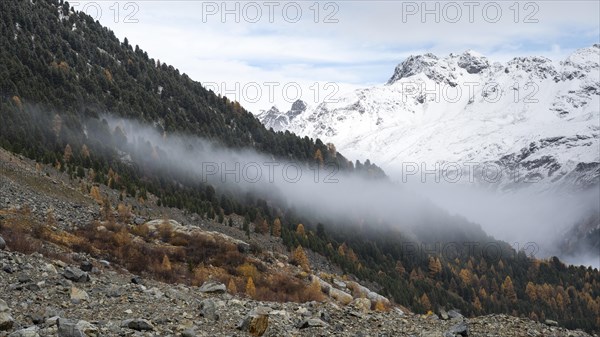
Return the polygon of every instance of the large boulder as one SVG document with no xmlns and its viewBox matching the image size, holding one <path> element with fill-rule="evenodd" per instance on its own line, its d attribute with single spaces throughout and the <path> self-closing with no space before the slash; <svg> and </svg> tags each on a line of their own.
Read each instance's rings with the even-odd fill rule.
<svg viewBox="0 0 600 337">
<path fill-rule="evenodd" d="M 93 264 L 91 262 L 87 261 L 83 261 L 80 265 L 80 269 L 85 272 L 91 272 L 93 269 Z"/>
<path fill-rule="evenodd" d="M 353 301 L 353 297 L 348 293 L 341 290 L 335 288 L 331 288 L 329 292 L 329 296 L 340 303 L 344 305 L 347 305 Z"/>
<path fill-rule="evenodd" d="M 98 328 L 92 324 L 86 321 L 82 320 L 74 320 L 59 318 L 57 322 L 58 326 L 58 337 L 98 337 L 99 335 Z"/>
<path fill-rule="evenodd" d="M 199 289 L 199 291 L 205 293 L 224 293 L 226 292 L 226 288 L 225 284 L 211 281 L 206 281 Z"/>
<path fill-rule="evenodd" d="M 6 243 L 4 239 L 0 236 L 0 250 L 4 250 L 6 247 Z"/>
<path fill-rule="evenodd" d="M 123 321 L 123 322 L 121 326 L 124 327 L 135 330 L 140 331 L 150 331 L 154 330 L 154 325 L 149 321 L 145 319 L 130 319 Z"/>
<path fill-rule="evenodd" d="M 73 281 L 74 282 L 88 282 L 90 279 L 89 274 L 85 272 L 78 268 L 72 267 L 66 267 L 63 276 L 69 280 Z"/>
<path fill-rule="evenodd" d="M 447 316 L 451 319 L 455 319 L 459 320 L 463 319 L 463 315 L 457 310 L 451 310 L 447 312 Z"/>
<path fill-rule="evenodd" d="M 14 324 L 14 320 L 10 315 L 8 312 L 0 312 L 0 331 L 6 331 L 11 330 Z"/>
<path fill-rule="evenodd" d="M 468 326 L 466 322 L 462 322 L 453 326 L 447 331 L 444 333 L 444 337 L 468 337 L 469 335 L 469 330 Z"/>
<path fill-rule="evenodd" d="M 39 331 L 38 327 L 34 326 L 27 328 L 15 331 L 16 332 L 11 333 L 8 337 L 40 337 L 39 333 L 37 332 Z"/>
<path fill-rule="evenodd" d="M 326 323 L 320 319 L 316 318 L 309 318 L 307 319 L 299 322 L 297 326 L 298 329 L 302 329 L 316 327 L 323 327 L 327 326 L 327 323 Z"/>
<path fill-rule="evenodd" d="M 355 298 L 350 304 L 350 306 L 364 313 L 370 312 L 371 308 L 371 302 L 369 299 L 365 298 Z"/>
<path fill-rule="evenodd" d="M 12 328 L 14 324 L 14 319 L 11 317 L 9 312 L 10 310 L 7 304 L 4 300 L 0 299 L 0 331 L 6 331 L 12 329 Z"/>
<path fill-rule="evenodd" d="M 89 301 L 89 295 L 83 290 L 76 287 L 71 287 L 70 294 L 70 298 L 73 303 L 79 303 L 83 301 Z"/>
<path fill-rule="evenodd" d="M 213 320 L 215 321 L 219 319 L 219 316 L 216 311 L 216 306 L 214 301 L 209 299 L 206 299 L 200 302 L 200 314 L 204 317 L 209 320 Z"/>
<path fill-rule="evenodd" d="M 237 329 L 248 332 L 252 336 L 262 336 L 268 328 L 269 320 L 269 316 L 270 308 L 263 307 L 259 307 L 254 309 L 238 324 Z"/>
</svg>

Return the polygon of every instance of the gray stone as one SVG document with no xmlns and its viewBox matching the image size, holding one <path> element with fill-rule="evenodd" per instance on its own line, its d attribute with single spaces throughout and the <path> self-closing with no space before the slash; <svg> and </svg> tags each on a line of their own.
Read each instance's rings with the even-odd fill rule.
<svg viewBox="0 0 600 337">
<path fill-rule="evenodd" d="M 76 287 L 71 287 L 70 294 L 70 298 L 73 303 L 79 303 L 82 301 L 89 301 L 89 295 L 83 290 Z"/>
<path fill-rule="evenodd" d="M 140 331 L 150 331 L 154 330 L 154 325 L 149 321 L 145 319 L 129 319 L 124 321 L 123 320 L 122 326 L 125 327 L 135 330 Z"/>
<path fill-rule="evenodd" d="M 0 250 L 4 250 L 6 247 L 6 243 L 4 239 L 0 236 Z"/>
<path fill-rule="evenodd" d="M 34 283 L 30 283 L 26 285 L 25 284 L 25 288 L 31 291 L 37 291 L 41 290 L 41 288 L 39 284 Z"/>
<path fill-rule="evenodd" d="M 468 326 L 466 322 L 462 322 L 453 326 L 447 331 L 445 332 L 444 337 L 456 337 L 460 336 L 465 337 L 469 336 L 469 330 Z"/>
<path fill-rule="evenodd" d="M 4 300 L 0 299 L 0 312 L 9 312 L 10 309 L 7 304 Z"/>
<path fill-rule="evenodd" d="M 17 279 L 19 283 L 27 283 L 32 281 L 30 276 L 26 274 L 20 274 Z"/>
<path fill-rule="evenodd" d="M 191 329 L 186 329 L 188 330 L 184 330 L 181 334 L 181 337 L 197 337 L 197 335 L 195 331 Z"/>
<path fill-rule="evenodd" d="M 29 315 L 29 316 L 32 322 L 36 325 L 37 325 L 41 324 L 45 322 L 45 317 L 40 313 L 33 313 Z"/>
<path fill-rule="evenodd" d="M 558 322 L 553 320 L 547 319 L 544 323 L 549 326 L 555 326 L 555 327 L 559 326 Z"/>
<path fill-rule="evenodd" d="M 60 317 L 56 316 L 49 317 L 51 318 L 46 319 L 45 324 L 49 327 L 58 325 L 58 320 L 59 322 Z"/>
<path fill-rule="evenodd" d="M 86 282 L 90 280 L 90 278 L 88 274 L 78 268 L 67 267 L 64 272 L 63 275 L 66 279 L 76 282 Z"/>
<path fill-rule="evenodd" d="M 327 326 L 327 323 L 326 323 L 320 319 L 314 318 L 310 318 L 300 322 L 297 326 L 297 328 L 302 329 L 316 327 L 323 327 Z"/>
<path fill-rule="evenodd" d="M 79 320 L 76 325 L 77 330 L 83 333 L 84 336 L 92 337 L 96 337 L 99 336 L 98 329 L 97 327 L 92 324 L 88 322 L 83 320 Z"/>
<path fill-rule="evenodd" d="M 215 321 L 219 319 L 219 315 L 216 312 L 216 306 L 214 301 L 209 299 L 204 299 L 200 304 L 200 314 L 204 317 L 209 320 L 213 320 Z"/>
<path fill-rule="evenodd" d="M 98 328 L 86 321 L 82 320 L 72 320 L 61 318 L 59 318 L 57 322 L 58 326 L 58 337 L 95 337 L 99 336 L 98 332 Z"/>
<path fill-rule="evenodd" d="M 117 298 L 123 296 L 125 293 L 125 289 L 121 287 L 115 286 L 110 286 L 106 291 L 106 296 L 108 297 L 112 297 Z"/>
<path fill-rule="evenodd" d="M 80 264 L 80 269 L 85 272 L 91 272 L 93 268 L 93 264 L 92 263 L 88 261 L 85 261 Z"/>
<path fill-rule="evenodd" d="M 463 316 L 459 311 L 455 310 L 451 310 L 447 312 L 448 317 L 451 319 L 462 319 L 463 317 Z"/>
<path fill-rule="evenodd" d="M 211 281 L 206 281 L 199 289 L 199 291 L 205 293 L 224 293 L 226 292 L 226 288 L 225 284 Z"/>
<path fill-rule="evenodd" d="M 143 282 L 142 278 L 138 276 L 135 276 L 131 278 L 131 282 L 134 284 L 138 284 L 139 285 L 143 284 Z"/>
<path fill-rule="evenodd" d="M 8 312 L 0 312 L 0 331 L 5 331 L 9 330 L 13 327 L 14 321 L 14 320 L 10 315 Z"/>
<path fill-rule="evenodd" d="M 44 271 L 50 274 L 52 274 L 54 275 L 58 273 L 54 265 L 53 265 L 49 263 L 44 265 Z"/>
<path fill-rule="evenodd" d="M 34 326 L 28 328 L 19 330 L 14 332 L 9 335 L 9 337 L 39 337 L 38 328 Z"/>
<path fill-rule="evenodd" d="M 369 299 L 365 298 L 355 298 L 350 304 L 352 307 L 364 313 L 366 313 L 370 311 L 371 307 L 371 302 Z"/>
</svg>

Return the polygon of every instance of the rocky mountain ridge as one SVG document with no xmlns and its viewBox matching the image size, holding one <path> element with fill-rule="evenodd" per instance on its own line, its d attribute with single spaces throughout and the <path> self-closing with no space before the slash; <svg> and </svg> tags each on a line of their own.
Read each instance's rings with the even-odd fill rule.
<svg viewBox="0 0 600 337">
<path fill-rule="evenodd" d="M 478 164 L 480 168 L 486 165 L 494 165 L 503 171 L 503 178 L 491 182 L 502 189 L 511 189 L 533 180 L 537 184 L 525 184 L 542 190 L 561 185 L 587 188 L 598 184 L 600 175 L 599 139 L 600 97 L 600 44 L 576 51 L 564 60 L 557 62 L 540 56 L 517 57 L 505 63 L 493 62 L 473 51 L 450 55 L 444 58 L 431 54 L 410 56 L 396 67 L 394 73 L 386 84 L 357 90 L 341 95 L 336 102 L 324 102 L 299 114 L 275 111 L 258 115 L 263 123 L 277 131 L 285 129 L 302 136 L 307 136 L 334 143 L 337 148 L 353 158 L 368 159 L 377 163 L 398 179 L 403 173 L 403 163 L 416 163 L 432 169 L 438 164 L 456 163 L 463 171 L 467 162 Z M 478 182 L 487 182 L 480 176 Z"/>
</svg>

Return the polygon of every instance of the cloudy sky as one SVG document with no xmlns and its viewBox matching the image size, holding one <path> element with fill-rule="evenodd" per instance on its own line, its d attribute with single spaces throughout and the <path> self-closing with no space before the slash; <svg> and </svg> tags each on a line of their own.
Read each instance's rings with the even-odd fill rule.
<svg viewBox="0 0 600 337">
<path fill-rule="evenodd" d="M 472 49 L 496 61 L 505 61 L 515 56 L 540 55 L 559 61 L 575 49 L 600 43 L 600 1 L 498 1 L 494 2 L 378 1 L 355 0 L 335 1 L 154 1 L 81 1 L 70 4 L 78 10 L 83 10 L 113 30 L 122 41 L 126 36 L 132 45 L 138 45 L 153 57 L 174 66 L 194 79 L 238 101 L 254 113 L 274 105 L 287 110 L 294 99 L 301 97 L 311 105 L 353 88 L 385 83 L 392 74 L 395 66 L 409 55 L 430 52 L 441 56 Z"/>
</svg>

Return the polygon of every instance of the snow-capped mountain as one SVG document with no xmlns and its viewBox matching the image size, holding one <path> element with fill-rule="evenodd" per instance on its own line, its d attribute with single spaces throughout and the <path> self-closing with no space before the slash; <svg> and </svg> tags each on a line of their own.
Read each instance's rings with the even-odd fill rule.
<svg viewBox="0 0 600 337">
<path fill-rule="evenodd" d="M 290 110 L 282 113 L 276 106 L 271 107 L 270 109 L 265 111 L 261 111 L 257 116 L 261 122 L 269 128 L 272 128 L 276 131 L 283 131 L 287 129 L 291 126 L 295 119 L 297 117 L 305 112 L 310 109 L 306 103 L 301 100 L 296 100 L 292 105 Z"/>
<path fill-rule="evenodd" d="M 503 170 L 500 178 L 486 176 L 485 180 L 499 183 L 504 188 L 511 186 L 516 182 L 531 181 L 542 182 L 538 186 L 555 186 L 557 182 L 588 186 L 598 183 L 600 175 L 600 45 L 579 49 L 563 61 L 553 61 L 544 57 L 517 57 L 506 63 L 493 62 L 471 50 L 441 58 L 432 54 L 411 56 L 398 65 L 387 84 L 356 90 L 340 96 L 336 102 L 324 102 L 313 108 L 307 108 L 303 102 L 296 102 L 288 112 L 282 112 L 274 108 L 257 116 L 267 126 L 334 143 L 339 151 L 351 158 L 370 159 L 391 173 L 414 170 L 415 164 L 422 170 L 431 170 L 437 167 L 444 171 L 470 171 L 478 181 L 478 172 Z"/>
</svg>

